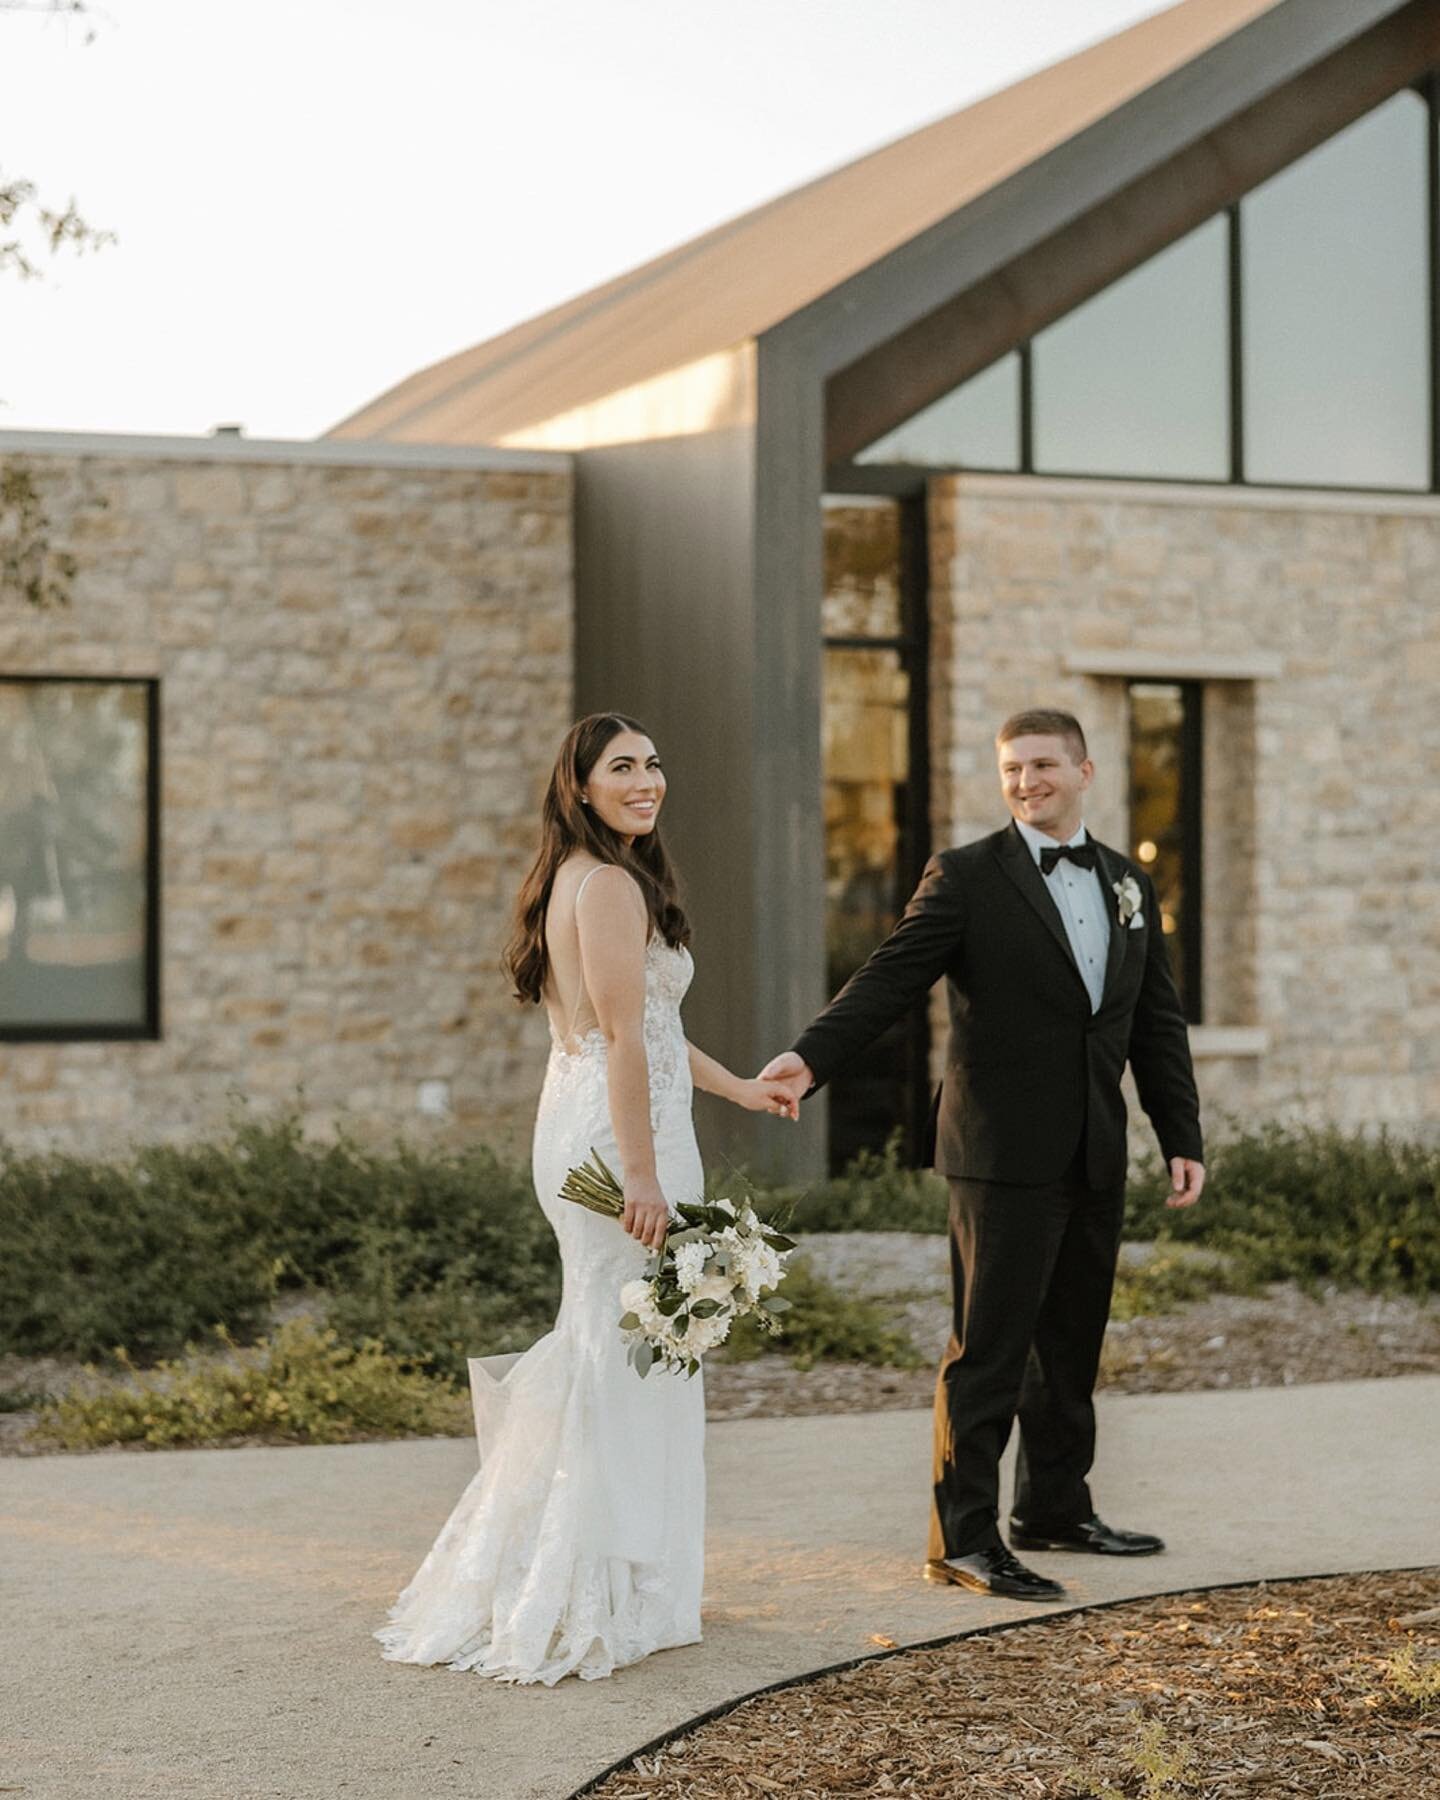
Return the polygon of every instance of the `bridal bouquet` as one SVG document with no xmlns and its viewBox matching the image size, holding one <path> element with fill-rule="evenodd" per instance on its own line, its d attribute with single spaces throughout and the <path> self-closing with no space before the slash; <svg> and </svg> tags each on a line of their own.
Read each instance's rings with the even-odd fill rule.
<svg viewBox="0 0 1440 1800">
<path fill-rule="evenodd" d="M 791 1304 L 777 1293 L 794 1242 L 763 1225 L 747 1198 L 737 1207 L 729 1199 L 681 1204 L 663 1246 L 652 1257 L 644 1275 L 623 1285 L 619 1298 L 624 1311 L 618 1323 L 627 1340 L 629 1361 L 643 1378 L 654 1364 L 692 1377 L 705 1353 L 724 1342 L 736 1320 L 753 1314 L 765 1331 L 779 1332 L 779 1317 Z M 560 1196 L 618 1222 L 625 1208 L 622 1185 L 593 1148 L 590 1161 L 568 1172 Z"/>
</svg>

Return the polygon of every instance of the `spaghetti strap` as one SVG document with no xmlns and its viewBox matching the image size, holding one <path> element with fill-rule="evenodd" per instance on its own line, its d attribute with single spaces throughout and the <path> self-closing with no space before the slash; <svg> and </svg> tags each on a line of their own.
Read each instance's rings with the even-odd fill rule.
<svg viewBox="0 0 1440 1800">
<path fill-rule="evenodd" d="M 573 909 L 578 909 L 579 901 L 591 879 L 597 874 L 608 868 L 616 867 L 616 865 L 599 863 L 587 872 L 577 887 L 573 904 Z"/>
</svg>

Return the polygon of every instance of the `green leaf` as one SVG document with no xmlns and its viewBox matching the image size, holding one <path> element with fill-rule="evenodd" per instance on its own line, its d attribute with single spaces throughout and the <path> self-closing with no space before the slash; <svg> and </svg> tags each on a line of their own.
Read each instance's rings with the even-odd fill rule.
<svg viewBox="0 0 1440 1800">
<path fill-rule="evenodd" d="M 632 1311 L 628 1311 L 619 1319 L 619 1328 L 624 1331 L 634 1331 L 640 1329 L 641 1323 L 640 1318 Z"/>
<path fill-rule="evenodd" d="M 652 1345 L 643 1341 L 636 1346 L 635 1357 L 635 1367 L 637 1372 L 642 1379 L 647 1376 L 654 1361 L 656 1353 Z"/>
<path fill-rule="evenodd" d="M 690 1310 L 691 1316 L 700 1319 L 707 1319 L 713 1317 L 722 1310 L 721 1303 L 713 1299 L 702 1299 L 691 1306 Z"/>
<path fill-rule="evenodd" d="M 772 1248 L 782 1253 L 796 1249 L 796 1241 L 781 1234 L 765 1230 L 761 1234 L 764 1241 Z"/>
<path fill-rule="evenodd" d="M 762 1309 L 773 1314 L 780 1314 L 790 1310 L 792 1305 L 791 1301 L 777 1294 L 770 1294 L 760 1300 L 759 1304 Z"/>
</svg>

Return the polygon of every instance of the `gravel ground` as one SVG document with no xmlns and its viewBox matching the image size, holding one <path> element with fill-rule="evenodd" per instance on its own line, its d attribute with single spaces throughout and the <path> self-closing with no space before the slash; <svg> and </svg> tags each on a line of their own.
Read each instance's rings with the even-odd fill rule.
<svg viewBox="0 0 1440 1800">
<path fill-rule="evenodd" d="M 1140 1393 L 1286 1385 L 1440 1372 L 1440 1304 L 1333 1289 L 1313 1298 L 1286 1282 L 1254 1295 L 1216 1294 L 1164 1315 L 1110 1323 L 1102 1363 L 1101 1386 L 1115 1392 Z M 838 1284 L 892 1303 L 926 1362 L 922 1369 L 900 1370 L 831 1363 L 800 1373 L 780 1357 L 706 1366 L 707 1399 L 712 1419 L 930 1406 L 936 1365 L 949 1333 L 949 1242 L 942 1237 L 904 1233 L 836 1233 L 807 1236 L 802 1249 L 818 1272 Z M 1154 1250 L 1139 1244 L 1123 1247 L 1128 1262 L 1143 1262 Z"/>
<path fill-rule="evenodd" d="M 1215 1800 L 1298 1795 L 1307 1800 L 1435 1800 L 1440 1790 L 1440 1568 L 1419 1573 L 1346 1576 L 1150 1600 L 1080 1613 L 875 1661 L 750 1701 L 592 1789 L 597 1800 L 859 1800 L 885 1795 L 961 1800 L 983 1795 L 1059 1800 L 1073 1796 L 1170 1796 Z M 1434 1682 L 1434 1699 L 1405 1698 L 1394 1662 L 1408 1651 L 1421 1683 Z"/>
</svg>

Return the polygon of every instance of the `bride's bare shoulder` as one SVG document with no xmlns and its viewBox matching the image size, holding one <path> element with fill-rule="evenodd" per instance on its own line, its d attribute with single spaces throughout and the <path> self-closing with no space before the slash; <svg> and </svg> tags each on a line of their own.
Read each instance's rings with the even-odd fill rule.
<svg viewBox="0 0 1440 1800">
<path fill-rule="evenodd" d="M 577 905 L 583 889 L 588 907 L 592 894 L 601 906 L 638 900 L 644 906 L 639 884 L 630 872 L 617 864 L 606 862 L 583 852 L 573 855 L 557 868 L 552 889 L 552 905 L 555 899 L 572 906 Z M 591 877 L 600 875 L 603 870 L 605 879 L 592 882 Z"/>
</svg>

